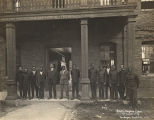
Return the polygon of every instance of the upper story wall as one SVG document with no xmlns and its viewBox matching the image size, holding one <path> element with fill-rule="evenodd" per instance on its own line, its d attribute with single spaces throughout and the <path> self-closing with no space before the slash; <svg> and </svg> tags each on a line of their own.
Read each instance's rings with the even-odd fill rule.
<svg viewBox="0 0 154 120">
<path fill-rule="evenodd" d="M 109 17 L 122 16 L 127 16 L 136 15 L 136 7 L 139 0 L 89 0 L 0 0 L 0 22 L 15 21 L 24 21 L 29 20 L 27 21 L 36 20 L 42 20 L 61 19 L 72 19 L 91 18 Z"/>
</svg>

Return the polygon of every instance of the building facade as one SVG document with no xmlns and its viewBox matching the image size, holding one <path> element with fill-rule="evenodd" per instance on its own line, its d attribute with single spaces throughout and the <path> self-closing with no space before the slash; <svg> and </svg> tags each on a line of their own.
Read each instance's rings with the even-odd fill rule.
<svg viewBox="0 0 154 120">
<path fill-rule="evenodd" d="M 6 81 L 8 88 L 8 94 L 7 99 L 17 99 L 17 94 L 15 82 L 16 66 L 22 66 L 29 69 L 33 66 L 39 67 L 43 67 L 47 69 L 50 63 L 53 62 L 51 49 L 52 50 L 57 48 L 58 50 L 63 49 L 63 53 L 56 51 L 56 53 L 61 55 L 63 59 L 64 51 L 70 55 L 69 60 L 66 60 L 67 62 L 75 64 L 80 68 L 81 72 L 81 87 L 82 99 L 89 99 L 89 95 L 87 94 L 89 90 L 88 68 L 89 64 L 94 63 L 97 69 L 100 64 L 106 64 L 115 65 L 118 70 L 123 63 L 127 67 L 131 67 L 135 70 L 138 75 L 142 77 L 141 43 L 136 37 L 135 30 L 136 32 L 136 20 L 138 14 L 140 10 L 140 0 L 126 0 L 128 1 L 122 0 L 28 0 L 0 0 L 0 46 L 1 52 L 0 50 L 1 80 L 6 75 L 9 77 Z M 59 60 L 58 56 L 56 60 Z M 68 48 L 71 49 L 69 52 Z M 140 95 L 143 96 L 142 92 Z"/>
</svg>

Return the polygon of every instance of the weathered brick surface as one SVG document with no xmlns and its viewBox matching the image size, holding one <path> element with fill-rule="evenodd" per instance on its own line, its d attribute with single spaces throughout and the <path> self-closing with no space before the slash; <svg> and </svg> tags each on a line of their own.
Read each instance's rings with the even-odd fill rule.
<svg viewBox="0 0 154 120">
<path fill-rule="evenodd" d="M 135 66 L 138 71 L 141 71 L 142 67 L 141 58 L 141 46 L 143 41 L 154 41 L 154 9 L 150 10 L 144 10 L 143 12 L 143 9 L 137 18 L 136 33 L 136 40 L 135 45 L 136 47 L 134 52 L 135 56 Z M 139 97 L 154 97 L 154 94 L 151 92 L 154 91 L 154 76 L 144 76 L 140 74 L 141 79 L 141 83 L 139 91 Z"/>
</svg>

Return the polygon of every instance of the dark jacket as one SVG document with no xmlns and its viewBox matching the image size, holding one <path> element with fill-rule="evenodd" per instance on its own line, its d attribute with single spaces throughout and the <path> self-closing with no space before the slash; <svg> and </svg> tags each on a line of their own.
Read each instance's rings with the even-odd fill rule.
<svg viewBox="0 0 154 120">
<path fill-rule="evenodd" d="M 112 70 L 111 69 L 110 74 L 109 84 L 118 84 L 118 74 L 117 70 Z"/>
<path fill-rule="evenodd" d="M 105 83 L 106 81 L 105 82 L 106 78 L 106 72 L 104 68 L 103 70 L 99 70 L 98 75 L 98 82 L 101 83 Z"/>
<path fill-rule="evenodd" d="M 72 77 L 72 83 L 79 83 L 80 72 L 79 69 L 72 69 L 71 73 Z"/>
<path fill-rule="evenodd" d="M 19 70 L 18 70 L 16 74 L 16 82 L 20 83 L 19 84 L 19 85 L 23 84 L 23 79 L 24 79 L 23 75 L 23 71 Z"/>
<path fill-rule="evenodd" d="M 37 71 L 37 77 L 36 84 L 39 88 L 40 87 L 42 83 L 43 85 L 46 78 L 45 73 L 43 70 L 41 75 L 40 71 L 41 72 L 40 70 L 38 73 Z"/>
<path fill-rule="evenodd" d="M 37 70 L 34 75 L 33 70 L 30 74 L 30 78 L 31 82 L 33 85 L 36 84 L 37 74 Z"/>
<path fill-rule="evenodd" d="M 52 71 L 49 70 L 47 74 L 47 79 L 48 77 L 49 82 L 54 83 L 56 84 L 57 82 L 58 77 L 58 73 L 55 69 Z"/>
<path fill-rule="evenodd" d="M 90 69 L 89 74 L 89 78 L 91 83 L 96 83 L 97 81 L 97 70 L 95 69 Z"/>
<path fill-rule="evenodd" d="M 121 84 L 125 84 L 126 80 L 127 73 L 126 70 L 120 70 L 118 74 L 118 83 Z"/>
<path fill-rule="evenodd" d="M 29 85 L 30 85 L 30 76 L 29 72 L 25 72 L 24 70 L 23 75 L 23 82 L 24 86 Z"/>
<path fill-rule="evenodd" d="M 132 73 L 128 73 L 126 77 L 126 87 L 132 89 L 137 89 L 139 86 L 140 82 L 138 77 L 136 77 L 138 76 Z"/>
</svg>

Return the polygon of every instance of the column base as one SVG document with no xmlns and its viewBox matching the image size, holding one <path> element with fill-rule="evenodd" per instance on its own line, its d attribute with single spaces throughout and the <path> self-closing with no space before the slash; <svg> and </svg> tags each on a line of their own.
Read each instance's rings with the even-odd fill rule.
<svg viewBox="0 0 154 120">
<path fill-rule="evenodd" d="M 90 82 L 88 78 L 82 78 L 81 82 L 81 86 L 82 90 L 81 91 L 81 100 L 86 101 L 86 100 L 90 100 L 89 92 L 89 88 Z"/>
<path fill-rule="evenodd" d="M 15 84 L 14 80 L 8 80 L 7 83 L 7 95 L 6 100 L 14 100 L 18 99 L 17 91 L 16 82 Z"/>
</svg>

